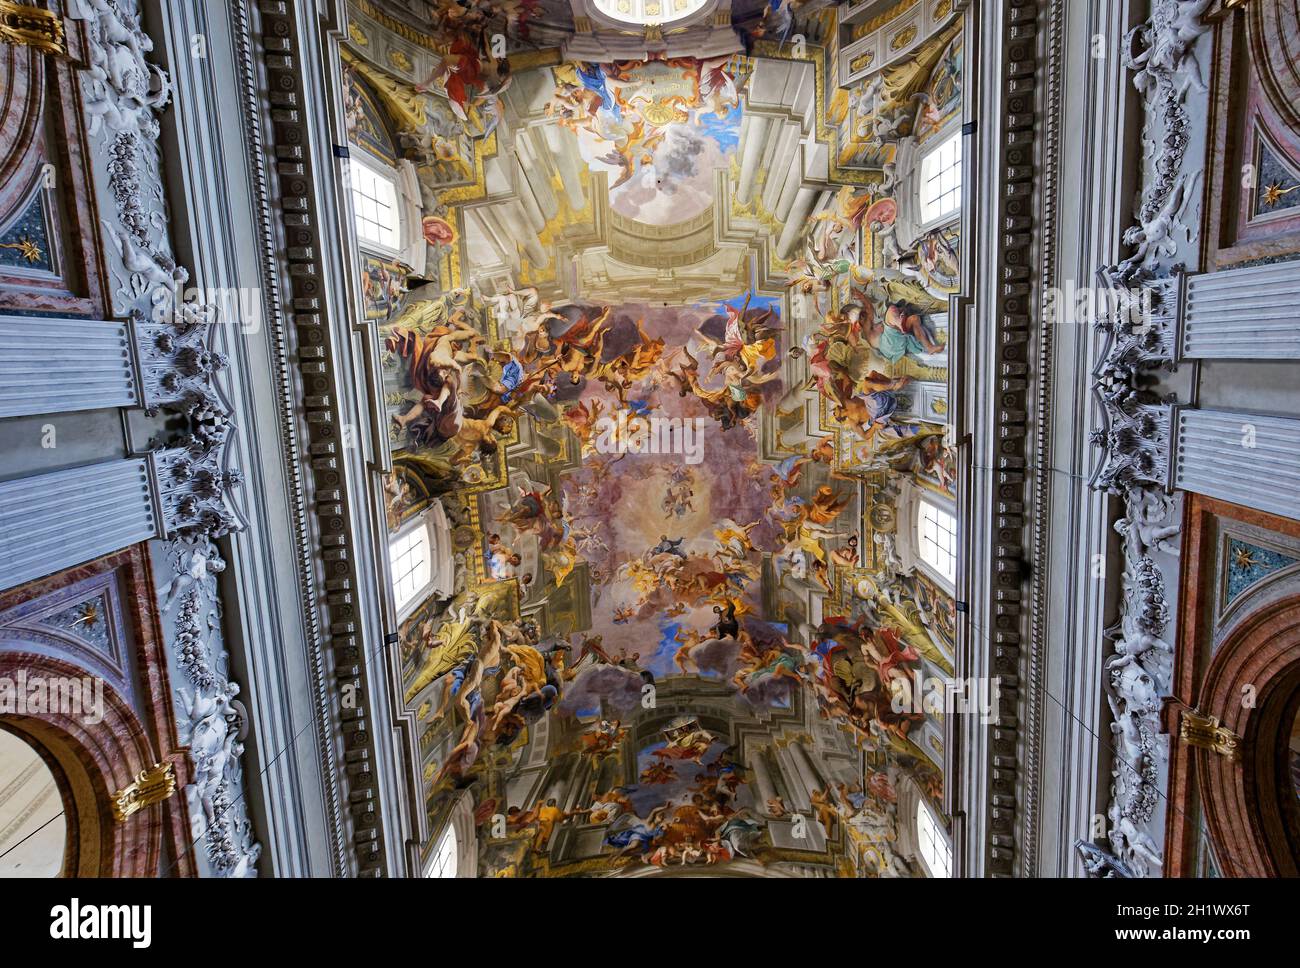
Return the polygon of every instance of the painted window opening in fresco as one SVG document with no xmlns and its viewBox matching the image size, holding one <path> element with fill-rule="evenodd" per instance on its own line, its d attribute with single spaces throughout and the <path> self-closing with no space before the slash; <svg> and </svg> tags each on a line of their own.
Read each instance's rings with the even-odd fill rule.
<svg viewBox="0 0 1300 968">
<path fill-rule="evenodd" d="M 401 248 L 401 222 L 396 179 L 383 173 L 354 154 L 350 168 L 351 189 L 354 211 L 354 222 L 358 239 L 395 253 Z"/>
<path fill-rule="evenodd" d="M 931 877 L 936 878 L 947 878 L 951 876 L 951 867 L 952 859 L 951 848 L 943 828 L 933 810 L 923 798 L 917 800 L 916 821 L 917 825 L 918 845 L 922 861 Z"/>
<path fill-rule="evenodd" d="M 959 130 L 921 159 L 920 199 L 921 219 L 923 224 L 930 225 L 958 211 L 961 205 L 962 177 L 962 136 Z"/>
<path fill-rule="evenodd" d="M 595 7 L 612 19 L 623 23 L 639 25 L 661 24 L 674 22 L 695 12 L 705 5 L 706 0 L 595 0 Z"/>
<path fill-rule="evenodd" d="M 409 605 L 416 601 L 428 587 L 431 579 L 431 553 L 428 527 L 422 521 L 400 534 L 390 542 L 390 561 L 396 610 L 400 613 Z"/>
<path fill-rule="evenodd" d="M 20 737 L 0 729 L 0 877 L 59 877 L 62 871 L 67 833 L 63 802 L 55 777 L 37 751 Z"/>
<path fill-rule="evenodd" d="M 456 878 L 458 873 L 457 858 L 458 844 L 454 827 L 450 823 L 440 837 L 425 872 L 425 878 Z"/>
<path fill-rule="evenodd" d="M 955 583 L 956 573 L 957 547 L 956 520 L 950 512 L 927 500 L 919 501 L 917 523 L 918 554 L 922 562 L 930 567 L 950 586 Z"/>
</svg>

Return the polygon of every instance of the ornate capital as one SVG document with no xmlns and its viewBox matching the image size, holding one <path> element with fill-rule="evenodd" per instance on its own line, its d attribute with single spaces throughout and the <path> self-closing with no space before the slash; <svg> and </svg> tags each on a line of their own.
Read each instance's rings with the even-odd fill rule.
<svg viewBox="0 0 1300 968">
<path fill-rule="evenodd" d="M 1093 392 L 1102 409 L 1102 427 L 1093 432 L 1092 439 L 1105 453 L 1092 479 L 1092 487 L 1120 493 L 1136 485 L 1166 487 L 1169 474 L 1172 401 L 1149 390 L 1154 371 L 1174 369 L 1176 334 L 1184 285 L 1181 271 L 1165 278 L 1134 283 L 1114 266 L 1099 271 L 1102 291 L 1109 294 L 1105 313 L 1095 323 L 1106 339 L 1103 353 L 1093 371 Z"/>
<path fill-rule="evenodd" d="M 193 539 L 206 535 L 211 538 L 219 538 L 232 531 L 241 530 L 243 526 L 227 501 L 230 490 L 243 482 L 239 470 L 228 470 L 222 466 L 220 449 L 205 448 L 197 441 L 189 445 L 150 452 L 161 518 L 166 536 Z"/>
</svg>

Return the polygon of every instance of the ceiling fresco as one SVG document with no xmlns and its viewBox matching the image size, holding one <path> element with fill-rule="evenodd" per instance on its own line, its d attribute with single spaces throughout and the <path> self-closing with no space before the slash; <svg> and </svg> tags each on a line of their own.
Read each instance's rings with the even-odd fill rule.
<svg viewBox="0 0 1300 968">
<path fill-rule="evenodd" d="M 360 4 L 348 60 L 353 147 L 367 156 L 410 161 L 419 184 L 418 222 L 428 246 L 423 271 L 362 245 L 363 316 L 375 325 L 393 470 L 382 484 L 389 529 L 398 539 L 428 527 L 433 579 L 396 610 L 401 669 L 431 833 L 454 828 L 472 847 L 469 869 L 478 876 L 625 876 L 701 872 L 738 876 L 914 876 L 924 873 L 908 840 L 918 797 L 942 814 L 945 717 L 933 683 L 952 674 L 956 624 L 950 577 L 919 565 L 916 508 L 926 500 L 951 508 L 955 476 L 947 424 L 947 297 L 957 289 L 960 241 L 955 219 L 923 223 L 898 186 L 919 142 L 946 137 L 959 117 L 960 47 L 941 23 L 918 68 L 846 95 L 908 123 L 873 128 L 890 150 L 864 167 L 872 183 L 805 187 L 796 160 L 813 150 L 834 105 L 809 96 L 822 70 L 748 54 L 601 62 L 512 56 L 484 69 L 485 47 L 472 43 L 423 65 L 391 56 L 406 40 L 375 6 Z M 685 285 L 723 252 L 734 252 L 739 275 Z M 778 254 L 779 214 L 796 225 L 797 238 Z M 785 128 L 795 104 L 822 116 Z M 521 3 L 515 28 L 546 11 Z"/>
<path fill-rule="evenodd" d="M 685 221 L 713 206 L 714 170 L 728 165 L 738 144 L 741 125 L 740 94 L 748 65 L 747 58 L 726 57 L 711 61 L 688 59 L 610 64 L 565 64 L 556 69 L 556 89 L 546 111 L 578 134 L 583 158 L 594 170 L 608 172 L 611 209 L 629 218 L 657 226 Z"/>
</svg>

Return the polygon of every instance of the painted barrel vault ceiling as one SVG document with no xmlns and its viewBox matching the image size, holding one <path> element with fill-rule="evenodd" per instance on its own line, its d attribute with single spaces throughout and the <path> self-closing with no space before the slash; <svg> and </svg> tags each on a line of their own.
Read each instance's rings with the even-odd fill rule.
<svg viewBox="0 0 1300 968">
<path fill-rule="evenodd" d="M 913 61 L 828 97 L 824 62 L 781 42 L 793 27 L 759 20 L 760 5 L 731 4 L 725 49 L 709 58 L 673 56 L 651 26 L 631 32 L 564 16 L 570 4 L 509 5 L 511 58 L 496 64 L 464 45 L 448 57 L 424 42 L 435 28 L 392 3 L 357 3 L 344 63 L 351 139 L 358 156 L 413 169 L 425 242 L 418 279 L 406 258 L 360 250 L 382 353 L 394 470 L 384 487 L 391 530 L 400 538 L 434 517 L 442 586 L 399 610 L 405 702 L 417 726 L 419 768 L 431 829 L 454 829 L 475 846 L 459 863 L 481 876 L 722 872 L 784 876 L 909 876 L 921 871 L 910 835 L 919 799 L 938 812 L 942 802 L 943 714 L 925 706 L 921 683 L 952 671 L 955 613 L 943 576 L 921 567 L 913 523 L 921 494 L 951 508 L 953 474 L 946 436 L 946 296 L 956 288 L 956 234 L 949 221 L 921 231 L 888 193 L 897 165 L 960 126 L 960 45 L 952 17 L 935 22 Z M 564 55 L 571 41 L 614 49 L 631 41 L 664 45 L 659 53 L 598 62 Z M 809 5 L 802 37 L 837 30 L 834 11 Z"/>
</svg>

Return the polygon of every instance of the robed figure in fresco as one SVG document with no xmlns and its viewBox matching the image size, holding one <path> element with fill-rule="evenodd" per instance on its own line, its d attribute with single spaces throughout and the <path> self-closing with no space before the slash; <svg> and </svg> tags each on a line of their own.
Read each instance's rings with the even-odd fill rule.
<svg viewBox="0 0 1300 968">
<path fill-rule="evenodd" d="M 398 369 L 389 379 L 396 383 L 402 399 L 412 402 L 411 406 L 393 413 L 392 420 L 408 447 L 436 447 L 455 438 L 463 427 L 465 404 L 463 394 L 468 368 L 485 364 L 481 348 L 486 342 L 482 333 L 474 326 L 465 300 L 450 299 L 430 286 L 422 286 L 409 292 L 399 314 L 387 331 L 383 346 Z"/>
<path fill-rule="evenodd" d="M 413 330 L 397 329 L 386 340 L 385 347 L 406 363 L 406 374 L 410 387 L 420 395 L 414 405 L 403 413 L 395 414 L 393 420 L 416 444 L 432 447 L 453 439 L 460 431 L 464 417 L 464 406 L 461 394 L 463 367 L 476 361 L 477 357 L 468 348 L 482 337 L 473 327 L 457 324 L 453 326 L 438 326 L 425 335 Z"/>
</svg>

